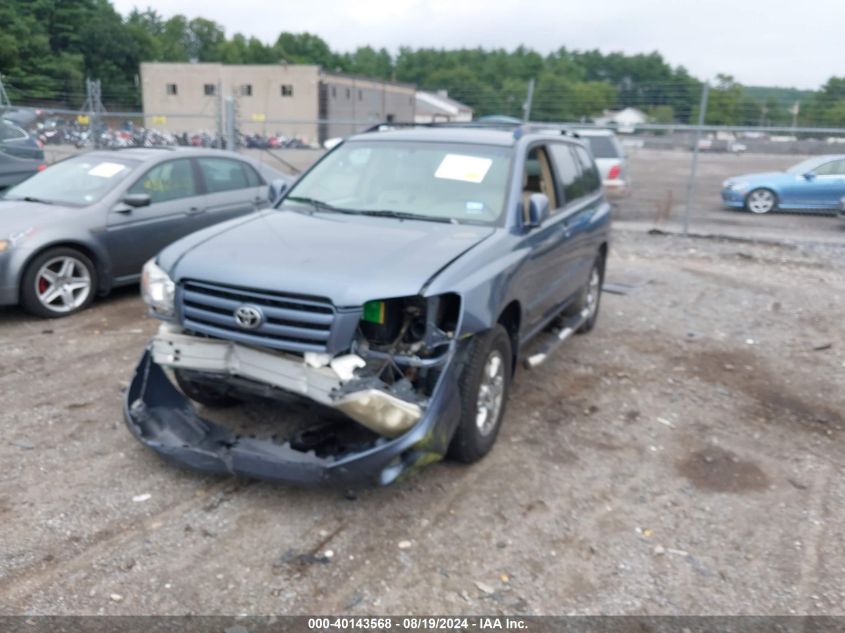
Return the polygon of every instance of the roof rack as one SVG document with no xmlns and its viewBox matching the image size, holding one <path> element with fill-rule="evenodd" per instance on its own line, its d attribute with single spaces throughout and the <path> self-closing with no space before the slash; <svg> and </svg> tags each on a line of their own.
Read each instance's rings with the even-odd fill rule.
<svg viewBox="0 0 845 633">
<path fill-rule="evenodd" d="M 516 140 L 527 133 L 536 133 L 551 132 L 575 138 L 580 138 L 579 134 L 566 125 L 557 123 L 527 122 L 488 121 L 448 122 L 436 122 L 384 122 L 375 124 L 360 133 L 368 133 L 386 131 L 397 128 L 465 128 L 513 130 L 513 135 Z"/>
</svg>

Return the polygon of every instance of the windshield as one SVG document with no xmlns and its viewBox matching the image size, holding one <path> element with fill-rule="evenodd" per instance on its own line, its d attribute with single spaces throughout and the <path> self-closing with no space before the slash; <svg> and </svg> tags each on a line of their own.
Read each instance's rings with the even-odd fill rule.
<svg viewBox="0 0 845 633">
<path fill-rule="evenodd" d="M 84 206 L 96 203 L 131 173 L 138 162 L 122 158 L 82 155 L 61 161 L 34 175 L 6 192 L 5 199 L 14 200 L 29 200 L 77 206 Z"/>
<path fill-rule="evenodd" d="M 814 171 L 824 159 L 817 157 L 807 159 L 793 166 L 786 169 L 786 173 L 801 175 Z"/>
<path fill-rule="evenodd" d="M 621 153 L 614 142 L 612 137 L 608 136 L 585 136 L 581 137 L 588 142 L 594 158 L 616 158 L 620 157 Z"/>
<path fill-rule="evenodd" d="M 443 221 L 495 223 L 501 215 L 504 207 L 511 157 L 511 148 L 482 145 L 433 143 L 429 142 L 351 141 L 339 146 L 299 180 L 283 203 L 285 207 L 310 203 L 314 209 L 340 212 L 363 213 L 390 212 L 398 216 Z"/>
</svg>

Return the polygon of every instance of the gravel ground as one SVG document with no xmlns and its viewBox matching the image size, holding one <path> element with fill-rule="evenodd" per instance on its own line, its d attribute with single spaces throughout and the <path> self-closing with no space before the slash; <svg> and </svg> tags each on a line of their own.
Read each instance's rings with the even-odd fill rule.
<svg viewBox="0 0 845 633">
<path fill-rule="evenodd" d="M 79 315 L 59 321 L 34 320 L 16 309 L 0 309 L 0 464 L 0 614 L 368 613 L 651 614 L 845 614 L 845 488 L 843 448 L 845 437 L 845 278 L 845 249 L 833 246 L 777 246 L 616 232 L 607 280 L 634 286 L 628 295 L 604 294 L 598 328 L 567 343 L 540 369 L 518 372 L 500 439 L 490 456 L 472 467 L 440 462 L 391 487 L 361 491 L 353 498 L 329 490 L 303 490 L 259 482 L 201 476 L 166 465 L 132 438 L 121 422 L 121 392 L 155 323 L 146 317 L 136 289 L 123 290 Z M 244 407 L 246 416 L 262 410 L 259 404 Z"/>
</svg>

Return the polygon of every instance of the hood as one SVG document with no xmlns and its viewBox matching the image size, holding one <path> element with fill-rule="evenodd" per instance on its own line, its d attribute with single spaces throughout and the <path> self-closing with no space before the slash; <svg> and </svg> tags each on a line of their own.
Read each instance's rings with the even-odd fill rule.
<svg viewBox="0 0 845 633">
<path fill-rule="evenodd" d="M 81 210 L 58 205 L 12 200 L 0 200 L 0 239 L 9 239 L 9 237 L 36 231 L 40 228 L 67 217 L 68 214 Z"/>
<path fill-rule="evenodd" d="M 327 297 L 337 307 L 358 306 L 370 300 L 417 294 L 431 277 L 460 255 L 494 233 L 493 227 L 322 213 L 310 215 L 292 211 L 269 211 L 252 217 L 250 221 L 230 224 L 225 230 L 207 233 L 204 241 L 190 240 L 170 271 L 171 277 L 177 282 L 189 279 L 264 290 Z M 167 258 L 172 259 L 172 246 Z"/>
</svg>

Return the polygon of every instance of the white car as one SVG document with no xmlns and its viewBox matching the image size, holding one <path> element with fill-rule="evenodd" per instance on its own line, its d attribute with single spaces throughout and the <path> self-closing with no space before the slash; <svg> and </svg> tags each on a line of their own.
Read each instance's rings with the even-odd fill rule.
<svg viewBox="0 0 845 633">
<path fill-rule="evenodd" d="M 614 132 L 610 130 L 588 128 L 575 130 L 582 140 L 586 142 L 589 146 L 600 172 L 604 188 L 609 198 L 619 198 L 630 194 L 631 181 L 628 171 L 628 162 L 624 147 Z"/>
</svg>

